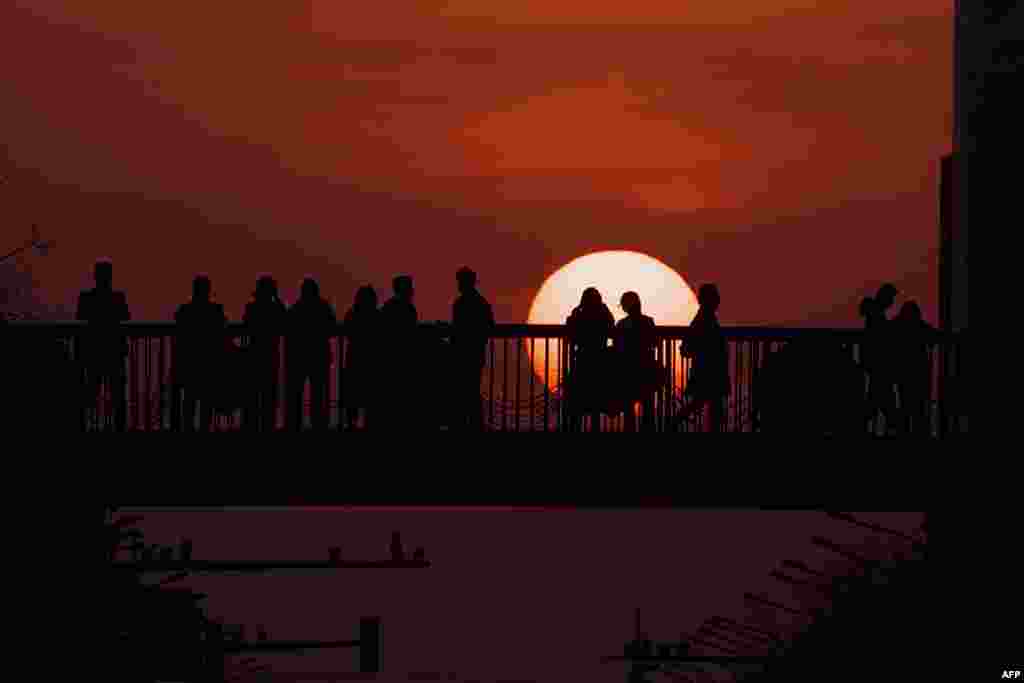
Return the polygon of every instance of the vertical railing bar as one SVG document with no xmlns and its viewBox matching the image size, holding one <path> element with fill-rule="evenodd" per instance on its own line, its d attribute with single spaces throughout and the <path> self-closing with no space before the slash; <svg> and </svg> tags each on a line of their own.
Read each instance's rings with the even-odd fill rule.
<svg viewBox="0 0 1024 683">
<path fill-rule="evenodd" d="M 158 378 L 157 376 L 158 388 L 159 417 L 160 431 L 164 430 L 165 389 L 166 381 L 166 359 L 167 353 L 166 349 L 167 339 L 166 335 L 161 335 L 158 350 Z"/>
<path fill-rule="evenodd" d="M 739 383 L 737 387 L 736 432 L 742 432 L 745 422 L 746 413 L 750 410 L 746 401 L 746 395 L 751 384 L 746 374 L 749 365 L 746 361 L 746 354 L 750 345 L 749 341 L 744 339 L 739 341 L 737 351 L 739 355 Z"/>
<path fill-rule="evenodd" d="M 141 390 L 138 369 L 140 337 L 132 335 L 129 350 L 127 385 L 124 395 L 128 405 L 123 406 L 123 422 L 125 426 L 125 431 L 132 431 L 132 426 L 138 427 L 138 397 Z M 134 393 L 134 400 L 131 399 Z M 131 406 L 131 411 L 127 410 Z"/>
<path fill-rule="evenodd" d="M 521 395 L 520 391 L 521 385 L 521 367 L 522 345 L 522 337 L 517 334 L 516 341 L 516 370 L 515 409 L 514 413 L 515 417 L 515 431 L 520 431 L 521 413 L 520 415 L 521 403 Z"/>
<path fill-rule="evenodd" d="M 558 431 L 567 431 L 566 426 L 566 418 L 567 408 L 565 394 L 565 377 L 568 371 L 566 367 L 566 360 L 562 358 L 565 341 L 564 337 L 558 337 L 558 356 Z"/>
<path fill-rule="evenodd" d="M 535 385 L 535 373 L 533 368 L 533 364 L 535 357 L 535 338 L 531 336 L 529 342 L 529 358 L 530 362 L 528 368 L 530 380 L 529 399 L 530 404 L 528 409 L 530 420 L 530 432 L 535 431 L 536 425 L 536 419 L 534 409 Z"/>
<path fill-rule="evenodd" d="M 144 346 L 145 350 L 144 359 L 144 384 L 143 429 L 145 431 L 150 431 L 151 426 L 150 411 L 150 400 L 152 389 L 152 364 L 151 359 L 152 349 L 151 342 L 152 338 L 149 334 L 144 339 Z"/>
<path fill-rule="evenodd" d="M 675 374 L 675 355 L 672 340 L 666 336 L 668 381 L 668 393 L 666 409 L 667 410 L 666 419 L 665 431 L 670 431 L 670 427 L 674 418 Z"/>
<path fill-rule="evenodd" d="M 492 336 L 489 340 L 490 363 L 489 372 L 489 401 L 489 417 L 488 422 L 489 428 L 493 429 L 495 425 L 494 421 L 495 399 L 495 384 L 496 370 L 495 366 L 496 358 L 496 340 Z"/>
<path fill-rule="evenodd" d="M 549 363 L 550 337 L 545 337 L 545 349 L 544 372 L 543 378 L 544 380 L 544 431 L 549 432 L 549 410 L 550 384 Z"/>
<path fill-rule="evenodd" d="M 507 431 L 508 403 L 508 345 L 508 336 L 503 337 L 503 372 L 502 395 L 502 431 Z"/>
<path fill-rule="evenodd" d="M 347 339 L 344 329 L 339 328 L 337 336 L 335 338 L 338 345 L 338 370 L 335 374 L 337 378 L 335 382 L 335 390 L 338 395 L 338 432 L 345 431 L 345 426 L 348 422 L 348 417 L 345 413 L 345 354 L 348 349 Z"/>
</svg>

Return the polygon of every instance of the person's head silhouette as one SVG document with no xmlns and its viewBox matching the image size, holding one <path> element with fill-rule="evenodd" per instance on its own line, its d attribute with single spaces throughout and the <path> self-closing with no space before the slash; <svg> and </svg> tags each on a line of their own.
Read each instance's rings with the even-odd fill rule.
<svg viewBox="0 0 1024 683">
<path fill-rule="evenodd" d="M 897 296 L 899 292 L 897 288 L 892 283 L 886 283 L 881 286 L 876 295 L 875 300 L 881 311 L 886 311 L 894 305 Z"/>
<path fill-rule="evenodd" d="M 587 308 L 599 306 L 604 302 L 598 289 L 594 287 L 588 287 L 583 292 L 581 298 L 581 307 Z"/>
<path fill-rule="evenodd" d="M 94 278 L 97 290 L 112 290 L 112 262 L 104 259 L 96 262 L 94 266 Z"/>
<path fill-rule="evenodd" d="M 715 312 L 719 308 L 721 301 L 720 294 L 716 284 L 710 283 L 706 283 L 699 288 L 697 297 L 699 305 L 711 312 Z"/>
<path fill-rule="evenodd" d="M 475 272 L 467 267 L 461 267 L 456 274 L 456 279 L 459 291 L 462 293 L 466 293 L 475 289 L 477 281 L 477 276 Z"/>
<path fill-rule="evenodd" d="M 270 301 L 278 299 L 278 289 L 276 280 L 271 275 L 264 275 L 259 277 L 256 284 L 256 288 L 253 295 L 256 300 L 265 301 Z"/>
<path fill-rule="evenodd" d="M 633 291 L 628 291 L 621 296 L 620 303 L 622 309 L 629 315 L 640 315 L 642 311 L 642 305 L 639 295 Z"/>
<path fill-rule="evenodd" d="M 377 309 L 378 299 L 375 289 L 371 286 L 367 285 L 359 288 L 356 294 L 354 303 L 356 308 L 360 310 L 373 310 Z"/>
<path fill-rule="evenodd" d="M 871 297 L 863 297 L 859 306 L 859 315 L 866 318 L 874 312 L 876 307 L 875 300 Z"/>
<path fill-rule="evenodd" d="M 919 304 L 913 300 L 909 300 L 903 304 L 898 315 L 899 319 L 908 322 L 921 322 L 923 318 Z"/>
<path fill-rule="evenodd" d="M 414 294 L 414 289 L 412 277 L 407 275 L 399 275 L 394 278 L 392 283 L 395 296 L 402 300 L 411 301 Z"/>
<path fill-rule="evenodd" d="M 194 278 L 192 285 L 192 297 L 194 301 L 209 301 L 211 297 L 212 285 L 210 278 L 205 275 L 199 275 Z"/>
<path fill-rule="evenodd" d="M 319 299 L 320 295 L 320 290 L 319 285 L 314 278 L 305 278 L 301 284 L 300 295 L 301 300 L 312 301 Z"/>
</svg>

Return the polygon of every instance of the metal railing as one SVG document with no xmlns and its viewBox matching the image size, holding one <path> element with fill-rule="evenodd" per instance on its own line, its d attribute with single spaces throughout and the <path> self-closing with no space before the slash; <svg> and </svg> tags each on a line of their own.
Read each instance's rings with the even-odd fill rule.
<svg viewBox="0 0 1024 683">
<path fill-rule="evenodd" d="M 831 406 L 826 402 L 838 394 L 828 368 L 814 366 L 822 358 L 848 360 L 847 370 L 859 366 L 864 332 L 855 330 L 734 327 L 722 329 L 728 342 L 730 389 L 724 411 L 723 432 L 769 431 L 783 414 L 788 429 L 838 434 L 836 427 L 820 425 L 823 415 L 845 413 L 866 433 L 890 433 L 898 427 L 865 402 L 869 379 L 859 369 L 857 396 L 842 395 L 850 400 Z M 494 431 L 623 431 L 626 424 L 623 414 L 580 418 L 563 387 L 573 362 L 564 326 L 554 325 L 498 324 L 487 344 L 480 392 L 486 429 Z M 19 349 L 5 354 L 5 362 L 11 366 L 44 366 L 48 390 L 36 399 L 40 411 L 74 412 L 79 426 L 84 430 L 112 429 L 117 411 L 111 402 L 118 393 L 103 385 L 97 394 L 88 389 L 80 341 L 92 332 L 84 323 L 26 321 L 6 324 L 1 334 Z M 125 428 L 138 432 L 182 429 L 182 393 L 175 380 L 176 327 L 173 323 L 129 322 L 114 333 L 127 339 L 122 406 Z M 407 374 L 395 380 L 396 372 L 380 372 L 380 391 L 391 419 L 407 417 L 411 426 L 451 427 L 451 364 L 448 325 L 424 323 L 421 338 L 400 347 L 417 356 L 403 363 Z M 926 341 L 929 369 L 928 424 L 921 430 L 935 437 L 966 430 L 966 404 L 957 388 L 962 385 L 964 335 L 937 335 Z M 703 410 L 681 418 L 690 399 L 685 392 L 691 362 L 679 351 L 688 327 L 657 327 L 656 359 L 667 379 L 654 393 L 652 418 L 645 427 L 660 432 L 707 431 L 707 415 Z M 335 430 L 347 426 L 346 354 L 350 345 L 340 324 L 330 339 L 332 357 L 326 384 L 329 426 Z M 766 361 L 796 342 L 807 358 L 798 362 L 802 393 L 781 395 L 762 380 Z M 215 414 L 214 429 L 238 430 L 254 426 L 253 409 L 239 405 Z M 285 425 L 286 372 L 282 341 L 276 374 L 279 391 L 275 419 L 277 429 Z M 230 323 L 224 332 L 243 350 L 249 345 L 249 330 L 240 323 Z M 302 428 L 311 426 L 309 386 L 304 388 Z M 765 421 L 771 405 L 772 423 Z"/>
</svg>

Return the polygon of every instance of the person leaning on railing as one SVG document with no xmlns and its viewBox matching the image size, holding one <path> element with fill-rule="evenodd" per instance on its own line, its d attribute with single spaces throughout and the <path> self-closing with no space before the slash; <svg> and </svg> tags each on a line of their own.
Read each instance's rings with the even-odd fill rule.
<svg viewBox="0 0 1024 683">
<path fill-rule="evenodd" d="M 608 346 L 608 339 L 614 335 L 615 322 L 610 310 L 595 287 L 588 287 L 582 294 L 580 305 L 573 310 L 566 322 L 570 356 L 569 368 L 566 377 L 568 401 L 572 430 L 581 429 L 584 417 L 589 415 L 591 419 L 591 431 L 599 431 L 601 413 L 612 411 L 618 403 L 614 383 L 615 360 Z"/>
<path fill-rule="evenodd" d="M 276 426 L 277 405 L 280 400 L 279 382 L 280 364 L 280 343 L 286 320 L 286 307 L 279 297 L 277 284 L 273 277 L 266 275 L 258 278 L 252 301 L 246 304 L 243 320 L 251 338 L 248 349 L 249 361 L 255 387 L 255 426 L 261 431 L 273 431 Z"/>
<path fill-rule="evenodd" d="M 201 432 L 210 430 L 213 424 L 214 409 L 217 397 L 216 393 L 223 390 L 224 374 L 225 345 L 228 341 L 225 332 L 227 321 L 223 305 L 212 301 L 212 283 L 206 275 L 199 275 L 193 279 L 191 300 L 178 308 L 175 314 L 177 329 L 174 363 L 174 384 L 176 392 L 184 392 L 184 425 L 186 431 L 192 431 L 198 409 Z"/>
<path fill-rule="evenodd" d="M 451 349 L 456 366 L 455 370 L 458 387 L 456 391 L 457 411 L 459 426 L 477 430 L 483 429 L 483 412 L 480 391 L 482 374 L 485 362 L 487 344 L 495 325 L 495 321 L 491 305 L 477 289 L 477 274 L 464 266 L 456 274 L 459 296 L 454 303 L 452 312 Z"/>
<path fill-rule="evenodd" d="M 693 361 L 685 391 L 690 401 L 682 410 L 678 419 L 686 419 L 696 411 L 708 408 L 710 422 L 708 431 L 716 432 L 724 430 L 725 403 L 730 391 L 730 379 L 728 369 L 728 344 L 717 317 L 717 311 L 722 301 L 716 284 L 709 283 L 701 286 L 698 292 L 699 309 L 681 346 L 681 355 Z"/>
<path fill-rule="evenodd" d="M 121 323 L 128 321 L 131 317 L 125 294 L 112 288 L 112 264 L 108 261 L 98 261 L 94 269 L 95 287 L 79 294 L 76 310 L 76 320 L 88 322 L 88 331 L 79 338 L 77 351 L 86 375 L 87 404 L 95 407 L 105 385 L 110 391 L 116 430 L 123 431 L 126 426 L 125 383 L 125 360 L 129 351 L 127 338 L 119 330 Z"/>
</svg>

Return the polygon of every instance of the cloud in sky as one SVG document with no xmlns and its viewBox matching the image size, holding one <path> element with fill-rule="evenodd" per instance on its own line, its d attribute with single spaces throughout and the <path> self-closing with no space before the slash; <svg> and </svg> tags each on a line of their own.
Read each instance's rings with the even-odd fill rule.
<svg viewBox="0 0 1024 683">
<path fill-rule="evenodd" d="M 683 253 L 695 239 L 708 244 L 846 203 L 888 198 L 903 221 L 894 265 L 913 271 L 935 244 L 933 201 L 934 161 L 951 147 L 951 7 L 936 2 L 661 2 L 411 2 L 198 2 L 127 4 L 110 0 L 21 0 L 0 10 L 0 22 L 12 28 L 0 70 L 0 100 L 15 134 L 4 143 L 12 165 L 87 191 L 122 191 L 177 204 L 214 223 L 246 224 L 252 241 L 296 240 L 296 249 L 381 282 L 429 244 L 446 243 L 488 276 L 495 298 L 518 301 L 506 315 L 524 316 L 535 264 L 512 269 L 494 259 L 491 244 L 523 241 L 522 253 L 553 267 L 597 246 L 624 247 L 594 238 L 628 230 L 655 257 Z M 346 230 L 345 225 L 405 220 L 398 256 L 374 232 Z M 823 290 L 852 289 L 863 278 L 852 266 L 824 272 Z M 870 249 L 855 231 L 831 236 L 839 251 L 870 257 Z M 745 223 L 725 224 L 692 213 L 739 209 Z M 174 239 L 200 244 L 209 228 L 182 225 Z M 115 211 L 89 218 L 98 234 L 118 229 Z M 720 262 L 721 279 L 749 286 L 728 262 Z M 796 270 L 792 251 L 775 255 L 778 269 Z M 623 220 L 618 227 L 606 225 L 608 214 Z M 105 233 L 97 242 L 118 243 Z M 680 223 L 667 228 L 666 214 Z"/>
</svg>

